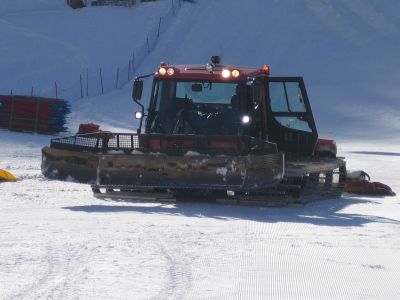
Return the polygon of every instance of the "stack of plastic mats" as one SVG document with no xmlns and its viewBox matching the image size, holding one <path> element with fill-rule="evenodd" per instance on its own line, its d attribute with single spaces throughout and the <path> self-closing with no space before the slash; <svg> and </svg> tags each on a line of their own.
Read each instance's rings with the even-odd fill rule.
<svg viewBox="0 0 400 300">
<path fill-rule="evenodd" d="M 70 106 L 66 101 L 59 99 L 30 96 L 16 96 L 18 95 L 4 96 L 0 95 L 0 128 L 4 128 L 15 131 L 33 132 L 49 134 L 53 134 L 66 131 L 66 117 L 70 112 Z"/>
</svg>

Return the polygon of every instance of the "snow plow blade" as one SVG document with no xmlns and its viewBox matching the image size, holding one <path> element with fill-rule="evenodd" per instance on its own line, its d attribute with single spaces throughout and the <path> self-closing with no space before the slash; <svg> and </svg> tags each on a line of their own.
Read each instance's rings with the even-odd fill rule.
<svg viewBox="0 0 400 300">
<path fill-rule="evenodd" d="M 89 152 L 83 152 L 66 150 L 47 147 L 42 148 L 42 163 L 41 168 L 44 176 L 51 179 L 75 181 L 82 183 L 94 183 L 96 180 L 96 174 L 98 165 L 99 157 L 97 154 Z"/>
<path fill-rule="evenodd" d="M 240 155 L 202 154 L 184 149 L 180 154 L 153 153 L 147 146 L 146 136 L 142 137 L 132 134 L 122 134 L 98 133 L 100 134 L 80 135 L 63 138 L 53 139 L 50 146 L 42 148 L 42 173 L 47 177 L 53 179 L 77 181 L 83 183 L 92 183 L 100 187 L 128 189 L 153 188 L 176 189 L 238 190 L 252 190 L 272 187 L 278 185 L 284 176 L 284 153 L 278 153 L 274 144 L 268 144 L 265 149 L 254 154 L 249 153 Z M 139 148 L 139 138 L 143 145 Z"/>
<path fill-rule="evenodd" d="M 232 157 L 224 156 L 213 157 L 204 155 L 188 156 L 148 155 L 102 155 L 100 159 L 96 185 L 101 186 L 127 187 L 131 189 L 138 188 L 198 189 L 221 190 L 251 190 L 275 186 L 283 179 L 283 154 L 278 153 L 258 156 L 254 155 Z"/>
</svg>

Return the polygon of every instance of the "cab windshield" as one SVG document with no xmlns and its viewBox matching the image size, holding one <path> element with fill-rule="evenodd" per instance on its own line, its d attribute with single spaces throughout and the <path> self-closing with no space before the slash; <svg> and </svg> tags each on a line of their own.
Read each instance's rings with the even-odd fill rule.
<svg viewBox="0 0 400 300">
<path fill-rule="evenodd" d="M 239 83 L 225 82 L 191 81 L 161 80 L 157 80 L 154 86 L 147 126 L 149 133 L 170 134 L 237 135 L 240 124 L 240 120 L 241 110 L 240 106 L 243 96 L 241 91 L 245 90 L 245 86 Z"/>
</svg>

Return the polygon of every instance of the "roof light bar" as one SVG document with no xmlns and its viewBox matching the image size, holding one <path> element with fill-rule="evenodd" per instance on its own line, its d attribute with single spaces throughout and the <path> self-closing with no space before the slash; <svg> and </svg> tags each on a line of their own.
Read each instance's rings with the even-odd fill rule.
<svg viewBox="0 0 400 300">
<path fill-rule="evenodd" d="M 227 69 L 223 69 L 221 73 L 222 77 L 224 78 L 228 78 L 232 75 L 231 74 L 230 70 Z"/>
<path fill-rule="evenodd" d="M 168 75 L 169 76 L 173 76 L 176 72 L 175 68 L 171 67 L 161 66 L 158 71 L 158 73 L 160 76 L 164 76 Z"/>
<path fill-rule="evenodd" d="M 235 78 L 239 77 L 240 73 L 239 70 L 233 70 L 231 73 L 231 75 Z"/>
<path fill-rule="evenodd" d="M 167 69 L 167 73 L 170 77 L 171 76 L 175 74 L 175 72 L 174 68 L 171 68 L 171 67 Z"/>
</svg>

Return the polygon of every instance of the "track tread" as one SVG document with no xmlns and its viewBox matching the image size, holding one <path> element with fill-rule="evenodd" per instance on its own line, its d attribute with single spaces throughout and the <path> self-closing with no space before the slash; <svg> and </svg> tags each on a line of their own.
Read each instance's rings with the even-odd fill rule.
<svg viewBox="0 0 400 300">
<path fill-rule="evenodd" d="M 219 190 L 219 195 L 215 197 L 218 202 L 226 202 L 238 204 L 272 206 L 302 206 L 310 202 L 340 198 L 344 189 L 346 178 L 346 167 L 344 161 L 338 160 L 338 166 L 336 169 L 327 171 L 326 167 L 322 166 L 319 170 L 314 168 L 319 173 L 309 173 L 302 177 L 289 178 L 286 183 L 277 188 L 269 189 L 258 192 L 236 193 L 234 197 L 222 196 Z M 97 198 L 143 201 L 154 201 L 161 202 L 182 201 L 182 195 L 177 191 L 154 189 L 148 189 L 138 190 L 137 186 L 103 185 L 92 185 L 92 190 Z M 192 198 L 189 193 L 190 189 L 183 190 L 184 197 L 184 201 L 210 202 L 209 197 L 199 197 L 199 191 L 195 191 Z M 333 180 L 337 177 L 337 181 Z M 294 189 L 292 187 L 300 187 Z"/>
</svg>

